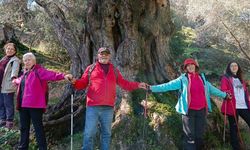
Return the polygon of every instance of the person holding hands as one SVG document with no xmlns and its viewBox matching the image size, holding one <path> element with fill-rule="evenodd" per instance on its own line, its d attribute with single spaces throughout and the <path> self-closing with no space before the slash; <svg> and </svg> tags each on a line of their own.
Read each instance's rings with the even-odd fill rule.
<svg viewBox="0 0 250 150">
<path fill-rule="evenodd" d="M 20 121 L 20 140 L 18 150 L 28 150 L 29 144 L 30 123 L 32 121 L 35 131 L 36 140 L 39 148 L 39 150 L 47 150 L 47 145 L 43 126 L 42 117 L 43 119 L 43 114 L 47 106 L 46 90 L 47 86 L 47 81 L 57 81 L 65 79 L 68 80 L 73 79 L 71 74 L 64 75 L 63 73 L 59 73 L 48 70 L 44 68 L 38 64 L 36 64 L 36 58 L 33 53 L 27 53 L 23 55 L 24 71 L 23 75 L 18 78 L 13 80 L 13 83 L 18 86 L 17 95 L 17 101 L 16 106 L 19 111 Z"/>
<path fill-rule="evenodd" d="M 250 102 L 247 84 L 243 77 L 243 73 L 240 66 L 236 61 L 231 61 L 233 62 L 228 63 L 225 73 L 222 78 L 221 81 L 221 90 L 223 91 L 232 93 L 232 99 L 227 101 L 224 101 L 221 108 L 222 113 L 226 115 L 228 119 L 229 123 L 230 131 L 230 142 L 233 149 L 234 150 L 240 150 L 242 146 L 243 142 L 239 131 L 238 121 L 239 115 L 247 124 L 249 128 L 250 126 Z"/>
<path fill-rule="evenodd" d="M 101 132 L 101 150 L 109 150 L 111 135 L 111 126 L 113 118 L 115 101 L 116 97 L 116 85 L 118 85 L 123 89 L 130 91 L 134 90 L 139 88 L 146 89 L 146 83 L 132 82 L 125 80 L 119 70 L 110 62 L 111 56 L 111 52 L 109 48 L 105 47 L 101 47 L 98 51 L 97 56 L 97 61 L 93 64 L 87 67 L 84 73 L 80 79 L 76 80 L 77 79 L 72 79 L 72 83 L 77 90 L 87 89 L 87 93 L 86 95 L 87 99 L 86 106 L 86 111 L 85 124 L 83 146 L 83 150 L 93 150 L 94 144 L 93 140 L 97 131 L 98 127 L 97 126 L 100 122 Z"/>
<path fill-rule="evenodd" d="M 184 134 L 183 148 L 186 150 L 201 150 L 203 147 L 203 135 L 205 131 L 206 123 L 206 119 L 207 113 L 212 111 L 211 104 L 210 95 L 214 95 L 223 98 L 231 98 L 230 94 L 221 91 L 215 87 L 209 82 L 206 80 L 205 75 L 199 72 L 199 68 L 198 63 L 193 59 L 189 58 L 184 61 L 184 71 L 186 72 L 176 79 L 172 80 L 167 83 L 157 85 L 153 85 L 149 87 L 152 92 L 164 92 L 176 90 L 180 90 L 180 93 L 176 107 L 176 111 L 182 115 L 183 132 Z"/>
</svg>

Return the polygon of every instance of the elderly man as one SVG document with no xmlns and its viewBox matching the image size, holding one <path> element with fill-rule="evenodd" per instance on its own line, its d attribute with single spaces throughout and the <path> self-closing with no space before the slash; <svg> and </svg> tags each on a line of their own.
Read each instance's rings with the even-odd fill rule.
<svg viewBox="0 0 250 150">
<path fill-rule="evenodd" d="M 96 133 L 98 123 L 100 123 L 101 131 L 101 150 L 109 150 L 110 141 L 111 135 L 111 126 L 113 118 L 114 111 L 114 107 L 116 95 L 116 86 L 117 84 L 123 89 L 130 91 L 140 88 L 146 89 L 146 84 L 144 83 L 132 82 L 125 80 L 119 70 L 110 62 L 111 56 L 110 49 L 105 47 L 101 47 L 98 51 L 97 57 L 98 59 L 96 63 L 89 66 L 87 68 L 82 76 L 80 80 L 72 79 L 72 83 L 76 89 L 80 90 L 81 89 L 87 89 L 86 118 L 85 124 L 83 146 L 83 150 L 93 150 L 93 139 Z"/>
</svg>

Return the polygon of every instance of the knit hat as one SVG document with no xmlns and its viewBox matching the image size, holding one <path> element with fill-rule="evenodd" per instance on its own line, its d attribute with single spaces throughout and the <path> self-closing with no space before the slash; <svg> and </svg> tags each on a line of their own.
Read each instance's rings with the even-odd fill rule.
<svg viewBox="0 0 250 150">
<path fill-rule="evenodd" d="M 185 69 L 188 64 L 193 64 L 197 67 L 199 67 L 197 63 L 194 59 L 190 58 L 189 58 L 185 60 L 184 63 L 184 67 Z"/>
</svg>

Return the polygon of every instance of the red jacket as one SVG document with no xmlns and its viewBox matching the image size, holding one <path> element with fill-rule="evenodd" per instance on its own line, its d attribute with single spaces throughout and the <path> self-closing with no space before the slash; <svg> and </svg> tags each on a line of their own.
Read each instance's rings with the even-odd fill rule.
<svg viewBox="0 0 250 150">
<path fill-rule="evenodd" d="M 91 66 L 88 66 L 81 78 L 82 79 L 77 80 L 74 86 L 78 90 L 87 88 L 88 86 L 87 93 L 87 101 L 86 105 L 89 106 L 98 106 L 103 105 L 110 106 L 114 106 L 116 95 L 116 86 L 117 84 L 123 89 L 130 91 L 134 90 L 139 88 L 139 83 L 137 82 L 130 82 L 124 79 L 119 70 L 117 68 L 117 76 L 118 74 L 117 78 L 114 71 L 114 67 L 110 62 L 109 70 L 107 74 L 107 76 L 101 67 L 99 63 L 96 63 L 96 65 L 92 72 L 90 76 L 90 84 L 88 88 L 89 81 L 88 74 L 90 67 Z"/>
<path fill-rule="evenodd" d="M 232 77 L 228 77 L 224 75 L 222 78 L 221 83 L 221 90 L 225 92 L 233 94 L 232 95 L 232 99 L 230 100 L 224 100 L 221 108 L 221 112 L 224 114 L 225 113 L 229 115 L 235 115 L 236 111 L 236 100 L 234 95 L 234 91 L 232 82 Z M 247 89 L 245 81 L 243 81 L 243 86 L 245 93 L 245 98 L 246 104 L 249 110 L 250 103 L 249 98 L 249 96 L 248 89 Z"/>
</svg>

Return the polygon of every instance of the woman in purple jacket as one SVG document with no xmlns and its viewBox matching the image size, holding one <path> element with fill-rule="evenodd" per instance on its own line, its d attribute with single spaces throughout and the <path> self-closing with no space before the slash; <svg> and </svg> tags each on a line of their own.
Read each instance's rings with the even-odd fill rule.
<svg viewBox="0 0 250 150">
<path fill-rule="evenodd" d="M 17 79 L 13 80 L 13 84 L 14 83 L 18 85 L 17 96 L 17 102 L 16 106 L 19 111 L 20 119 L 20 129 L 21 135 L 20 142 L 18 148 L 20 150 L 28 150 L 29 142 L 30 121 L 32 120 L 33 125 L 35 130 L 36 139 L 38 144 L 39 150 L 47 150 L 46 138 L 45 137 L 42 120 L 42 116 L 47 104 L 46 99 L 46 95 L 47 81 L 56 81 L 65 79 L 68 80 L 73 77 L 70 74 L 66 75 L 47 70 L 36 63 L 36 57 L 31 53 L 27 53 L 23 55 L 24 71 L 23 75 Z"/>
</svg>

